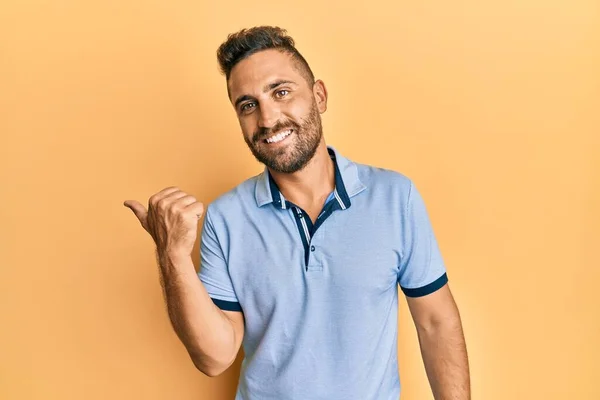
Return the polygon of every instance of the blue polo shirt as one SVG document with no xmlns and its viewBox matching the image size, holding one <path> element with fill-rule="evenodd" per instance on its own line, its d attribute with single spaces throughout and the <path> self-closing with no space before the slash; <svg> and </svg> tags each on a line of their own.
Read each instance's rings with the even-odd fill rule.
<svg viewBox="0 0 600 400">
<path fill-rule="evenodd" d="M 335 165 L 335 189 L 314 224 L 302 209 L 285 199 L 267 170 L 222 195 L 207 207 L 201 238 L 201 265 L 199 276 L 214 303 L 223 310 L 243 311 L 245 320 L 244 353 L 236 400 L 397 400 L 401 394 L 397 361 L 398 285 L 406 296 L 424 296 L 441 288 L 447 281 L 446 270 L 422 199 L 411 180 L 399 173 L 353 162 L 345 158 L 334 147 L 327 147 Z"/>
</svg>

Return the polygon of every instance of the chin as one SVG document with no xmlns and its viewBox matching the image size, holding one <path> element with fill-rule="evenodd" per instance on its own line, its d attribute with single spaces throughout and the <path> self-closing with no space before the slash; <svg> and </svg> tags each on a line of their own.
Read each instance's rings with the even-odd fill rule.
<svg viewBox="0 0 600 400">
<path fill-rule="evenodd" d="M 300 171 L 307 165 L 310 160 L 302 159 L 292 159 L 289 157 L 282 157 L 275 161 L 268 164 L 271 169 L 277 172 L 291 174 Z"/>
</svg>

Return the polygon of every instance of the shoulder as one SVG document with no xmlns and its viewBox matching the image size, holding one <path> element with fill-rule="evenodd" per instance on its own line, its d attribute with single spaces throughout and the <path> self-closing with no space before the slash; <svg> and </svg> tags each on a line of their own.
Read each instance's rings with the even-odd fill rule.
<svg viewBox="0 0 600 400">
<path fill-rule="evenodd" d="M 244 211 L 249 206 L 256 204 L 256 196 L 255 198 L 256 185 L 262 174 L 258 174 L 247 179 L 231 189 L 223 193 L 213 200 L 206 208 L 206 216 L 214 220 L 217 219 L 222 220 L 228 217 L 235 217 Z"/>
<path fill-rule="evenodd" d="M 395 170 L 389 169 L 367 164 L 353 163 L 356 165 L 359 179 L 368 187 L 370 187 L 377 191 L 393 192 L 402 196 L 400 197 L 408 197 L 414 185 L 412 179 L 403 173 Z"/>
</svg>

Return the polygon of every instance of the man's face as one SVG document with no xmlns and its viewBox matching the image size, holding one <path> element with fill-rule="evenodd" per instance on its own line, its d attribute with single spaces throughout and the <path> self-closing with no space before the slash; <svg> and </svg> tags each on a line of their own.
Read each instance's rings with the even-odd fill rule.
<svg viewBox="0 0 600 400">
<path fill-rule="evenodd" d="M 241 61 L 232 69 L 228 83 L 231 101 L 235 108 L 246 143 L 257 160 L 276 172 L 293 173 L 303 168 L 314 155 L 322 139 L 322 129 L 320 113 L 326 110 L 326 91 L 323 83 L 318 80 L 312 88 L 300 71 L 297 63 L 290 55 L 274 50 L 263 50 Z"/>
</svg>

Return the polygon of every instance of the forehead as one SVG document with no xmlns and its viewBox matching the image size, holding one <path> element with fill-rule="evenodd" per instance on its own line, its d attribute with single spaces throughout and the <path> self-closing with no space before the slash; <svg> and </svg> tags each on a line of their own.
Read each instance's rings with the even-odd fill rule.
<svg viewBox="0 0 600 400">
<path fill-rule="evenodd" d="M 270 49 L 258 52 L 246 58 L 235 65 L 230 74 L 228 83 L 231 99 L 235 99 L 237 96 L 246 95 L 260 94 L 264 86 L 277 80 L 282 79 L 290 80 L 302 85 L 304 80 L 301 74 L 295 66 L 295 62 L 289 54 L 281 52 L 277 50 Z"/>
</svg>

